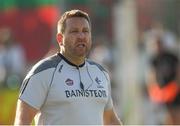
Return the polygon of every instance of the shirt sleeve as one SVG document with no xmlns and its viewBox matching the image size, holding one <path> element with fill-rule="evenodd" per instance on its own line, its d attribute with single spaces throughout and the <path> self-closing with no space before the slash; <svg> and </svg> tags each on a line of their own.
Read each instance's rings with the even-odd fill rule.
<svg viewBox="0 0 180 126">
<path fill-rule="evenodd" d="M 33 107 L 38 110 L 41 108 L 45 101 L 47 96 L 49 87 L 51 82 L 52 77 L 53 69 L 48 69 L 43 71 L 42 71 L 36 74 L 32 75 L 29 78 L 27 74 L 27 76 L 23 82 L 20 93 L 19 99 L 25 102 L 29 105 Z"/>
</svg>

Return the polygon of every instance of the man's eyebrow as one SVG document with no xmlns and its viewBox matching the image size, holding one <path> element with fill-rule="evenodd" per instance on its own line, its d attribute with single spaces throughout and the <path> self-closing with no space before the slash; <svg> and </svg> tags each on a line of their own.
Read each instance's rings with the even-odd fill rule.
<svg viewBox="0 0 180 126">
<path fill-rule="evenodd" d="M 71 30 L 78 30 L 79 28 L 75 26 L 74 26 L 69 29 Z M 87 27 L 83 27 L 82 29 L 86 29 L 89 30 L 91 28 Z"/>
</svg>

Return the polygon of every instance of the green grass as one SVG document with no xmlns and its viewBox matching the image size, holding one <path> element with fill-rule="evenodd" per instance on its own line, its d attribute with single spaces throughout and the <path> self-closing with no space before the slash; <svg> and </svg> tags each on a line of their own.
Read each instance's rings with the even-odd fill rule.
<svg viewBox="0 0 180 126">
<path fill-rule="evenodd" d="M 19 90 L 12 90 L 4 88 L 0 88 L 0 125 L 8 125 L 13 124 L 15 115 L 16 108 L 16 104 L 18 97 Z"/>
</svg>

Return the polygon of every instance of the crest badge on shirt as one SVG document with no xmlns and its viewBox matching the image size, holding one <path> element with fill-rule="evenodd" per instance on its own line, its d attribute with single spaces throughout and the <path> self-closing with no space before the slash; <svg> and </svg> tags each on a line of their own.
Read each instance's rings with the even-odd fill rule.
<svg viewBox="0 0 180 126">
<path fill-rule="evenodd" d="M 65 82 L 68 86 L 72 86 L 74 82 L 73 83 L 73 79 L 72 81 L 69 77 Z"/>
<path fill-rule="evenodd" d="M 105 88 L 101 85 L 102 83 L 102 81 L 97 77 L 96 76 L 95 80 L 98 85 L 97 84 L 97 88 Z"/>
</svg>

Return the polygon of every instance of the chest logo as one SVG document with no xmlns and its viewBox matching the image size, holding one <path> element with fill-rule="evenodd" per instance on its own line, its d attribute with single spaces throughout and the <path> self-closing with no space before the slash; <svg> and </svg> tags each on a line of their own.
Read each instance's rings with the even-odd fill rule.
<svg viewBox="0 0 180 126">
<path fill-rule="evenodd" d="M 97 77 L 96 76 L 95 80 L 98 85 L 97 84 L 97 88 L 105 88 L 101 85 L 102 81 Z"/>
<path fill-rule="evenodd" d="M 68 86 L 72 86 L 74 82 L 72 82 L 74 81 L 68 78 L 65 82 Z"/>
</svg>

